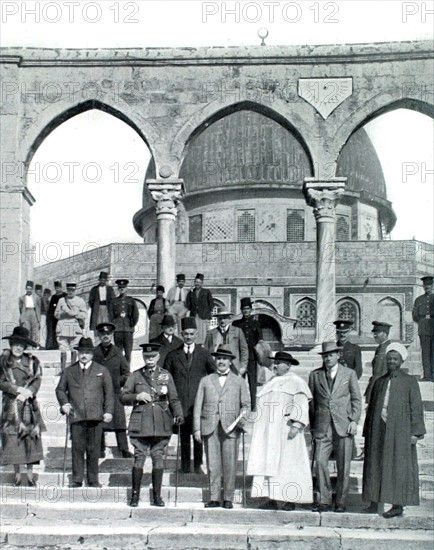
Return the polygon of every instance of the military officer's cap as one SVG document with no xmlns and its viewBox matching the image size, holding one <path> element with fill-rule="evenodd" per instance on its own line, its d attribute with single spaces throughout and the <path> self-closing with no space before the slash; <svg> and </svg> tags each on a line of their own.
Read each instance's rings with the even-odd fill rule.
<svg viewBox="0 0 434 550">
<path fill-rule="evenodd" d="M 203 281 L 204 279 L 204 275 L 200 273 L 197 273 L 195 277 L 195 279 L 199 279 Z"/>
<path fill-rule="evenodd" d="M 66 283 L 66 287 L 67 289 L 71 289 L 75 290 L 77 286 L 77 284 L 72 282 L 68 283 Z"/>
<path fill-rule="evenodd" d="M 222 348 L 224 347 L 220 347 L 214 352 L 210 354 L 214 357 L 223 357 L 229 359 L 234 359 L 235 357 L 235 355 L 229 350 Z"/>
<path fill-rule="evenodd" d="M 373 327 L 371 332 L 384 332 L 388 334 L 392 325 L 386 322 L 377 321 L 373 321 L 372 323 Z"/>
<path fill-rule="evenodd" d="M 197 329 L 197 326 L 196 321 L 194 317 L 185 317 L 181 319 L 181 326 L 182 330 L 193 329 Z"/>
<path fill-rule="evenodd" d="M 242 309 L 247 307 L 252 308 L 253 306 L 252 302 L 250 298 L 251 297 L 244 297 L 246 298 L 242 298 L 240 302 L 240 308 Z"/>
<path fill-rule="evenodd" d="M 177 274 L 176 277 L 177 281 L 180 282 L 184 281 L 186 280 L 185 275 L 186 274 Z"/>
<path fill-rule="evenodd" d="M 42 290 L 43 286 L 40 284 L 36 284 L 35 287 L 36 292 L 38 290 Z"/>
<path fill-rule="evenodd" d="M 107 280 L 108 278 L 108 273 L 103 271 L 101 271 L 99 277 L 100 280 Z"/>
<path fill-rule="evenodd" d="M 289 363 L 293 365 L 299 365 L 299 361 L 294 358 L 293 357 L 289 352 L 283 351 L 279 351 L 273 356 L 275 357 L 271 357 L 276 363 L 281 362 L 285 362 Z"/>
<path fill-rule="evenodd" d="M 163 326 L 169 327 L 177 325 L 176 324 L 176 322 L 173 316 L 171 315 L 164 315 L 161 321 L 160 325 Z"/>
<path fill-rule="evenodd" d="M 230 311 L 223 309 L 219 310 L 213 315 L 216 317 L 231 317 L 232 315 L 232 313 Z"/>
<path fill-rule="evenodd" d="M 142 349 L 142 353 L 146 355 L 154 355 L 158 354 L 161 347 L 162 346 L 158 343 L 148 343 L 144 344 L 139 345 Z"/>
<path fill-rule="evenodd" d="M 116 328 L 114 324 L 107 322 L 102 322 L 104 323 L 100 323 L 96 326 L 96 330 L 101 333 L 112 333 Z"/>
<path fill-rule="evenodd" d="M 428 285 L 433 284 L 433 276 L 425 276 L 421 278 L 421 279 L 423 283 Z"/>
<path fill-rule="evenodd" d="M 118 287 L 125 287 L 129 284 L 129 280 L 127 279 L 119 279 L 115 281 L 115 282 Z"/>
<path fill-rule="evenodd" d="M 158 285 L 156 290 L 158 291 L 156 292 L 160 291 L 164 293 L 165 291 L 165 290 L 164 286 L 160 285 Z"/>
<path fill-rule="evenodd" d="M 337 320 L 332 323 L 336 326 L 336 330 L 339 332 L 346 332 L 350 331 L 351 327 L 353 326 L 353 322 L 349 320 L 345 320 L 341 319 Z"/>
<path fill-rule="evenodd" d="M 26 287 L 30 287 L 33 288 L 34 286 L 34 282 L 29 280 L 29 281 L 26 282 Z"/>
</svg>

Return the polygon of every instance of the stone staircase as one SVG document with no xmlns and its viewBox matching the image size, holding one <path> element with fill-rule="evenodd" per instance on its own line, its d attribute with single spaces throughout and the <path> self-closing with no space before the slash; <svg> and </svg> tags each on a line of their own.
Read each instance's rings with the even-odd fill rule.
<svg viewBox="0 0 434 550">
<path fill-rule="evenodd" d="M 257 508 L 258 501 L 250 498 L 251 478 L 246 480 L 246 508 L 242 503 L 243 482 L 241 447 L 238 465 L 235 507 L 232 511 L 221 509 L 204 510 L 203 503 L 209 500 L 205 464 L 203 475 L 180 474 L 175 507 L 176 434 L 172 437 L 167 453 L 162 495 L 167 508 L 158 509 L 150 506 L 150 457 L 146 462 L 139 508 L 128 508 L 132 460 L 119 458 L 113 433 L 105 435 L 108 446 L 105 458 L 100 460 L 100 480 L 102 488 L 69 489 L 71 465 L 70 446 L 68 442 L 65 484 L 62 483 L 63 451 L 65 440 L 65 421 L 59 411 L 54 392 L 58 379 L 59 353 L 38 351 L 39 356 L 44 365 L 44 376 L 39 398 L 48 431 L 42 435 L 46 460 L 35 468 L 39 486 L 33 488 L 12 486 L 13 474 L 11 467 L 3 467 L 0 472 L 1 523 L 0 549 L 37 548 L 74 549 L 78 548 L 205 549 L 237 549 L 250 550 L 289 549 L 389 549 L 432 549 L 433 537 L 434 474 L 433 453 L 434 400 L 432 383 L 420 383 L 424 404 L 427 435 L 418 445 L 421 503 L 420 507 L 407 507 L 402 518 L 386 520 L 380 516 L 362 514 L 361 487 L 363 462 L 356 460 L 352 462 L 350 495 L 347 514 L 312 513 L 309 506 L 298 506 L 295 512 L 264 511 Z M 292 370 L 306 379 L 311 369 L 320 365 L 320 358 L 307 353 L 298 353 L 301 365 Z M 360 382 L 363 392 L 369 378 L 371 368 L 367 366 Z M 141 353 L 133 352 L 133 370 L 141 366 Z M 245 438 L 245 451 L 248 456 L 253 417 Z M 361 425 L 356 440 L 357 450 L 362 449 Z M 363 352 L 364 364 L 368 365 L 373 353 Z M 331 472 L 335 471 L 335 463 L 330 463 Z M 305 436 L 310 448 L 310 435 Z"/>
</svg>

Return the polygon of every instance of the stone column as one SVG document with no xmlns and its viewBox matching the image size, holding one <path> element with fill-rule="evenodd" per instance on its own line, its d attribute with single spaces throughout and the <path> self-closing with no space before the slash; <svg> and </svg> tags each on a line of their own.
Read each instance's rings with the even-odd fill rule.
<svg viewBox="0 0 434 550">
<path fill-rule="evenodd" d="M 333 340 L 336 336 L 335 329 L 333 322 L 336 316 L 336 293 L 335 270 L 335 208 L 337 203 L 344 191 L 346 178 L 337 178 L 319 181 L 312 178 L 305 178 L 304 187 L 304 192 L 307 204 L 312 206 L 316 221 L 317 244 L 316 251 L 316 319 L 315 340 L 316 346 L 326 340 Z"/>
<path fill-rule="evenodd" d="M 147 184 L 153 198 L 156 202 L 157 230 L 157 284 L 165 286 L 166 293 L 173 284 L 174 286 L 176 263 L 176 248 L 175 225 L 177 213 L 176 206 L 182 197 L 183 187 L 183 180 L 148 180 Z"/>
</svg>

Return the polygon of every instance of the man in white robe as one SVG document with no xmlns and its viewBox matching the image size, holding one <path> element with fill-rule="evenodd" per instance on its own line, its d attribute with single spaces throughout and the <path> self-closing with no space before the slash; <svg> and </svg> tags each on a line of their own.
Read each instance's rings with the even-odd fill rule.
<svg viewBox="0 0 434 550">
<path fill-rule="evenodd" d="M 309 424 L 308 404 L 312 397 L 309 387 L 300 377 L 290 372 L 290 366 L 300 364 L 287 352 L 277 352 L 274 358 L 275 377 L 265 384 L 258 393 L 257 416 L 254 426 L 246 474 L 253 475 L 252 497 L 268 499 L 261 509 L 278 510 L 280 501 L 282 510 L 290 511 L 295 509 L 295 503 L 313 503 L 313 485 L 308 453 L 304 436 L 304 430 Z"/>
</svg>

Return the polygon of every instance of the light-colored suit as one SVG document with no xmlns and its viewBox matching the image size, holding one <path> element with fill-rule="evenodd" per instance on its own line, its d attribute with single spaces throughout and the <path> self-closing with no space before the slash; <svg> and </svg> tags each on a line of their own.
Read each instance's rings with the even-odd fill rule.
<svg viewBox="0 0 434 550">
<path fill-rule="evenodd" d="M 194 432 L 200 431 L 204 441 L 209 475 L 210 491 L 211 500 L 220 501 L 222 474 L 224 483 L 223 490 L 223 500 L 233 502 L 238 454 L 239 430 L 236 428 L 227 433 L 229 427 L 244 410 L 246 417 L 250 408 L 250 396 L 244 380 L 230 371 L 227 376 L 223 388 L 220 384 L 220 376 L 216 373 L 210 374 L 201 380 L 196 397 L 194 408 Z"/>
<path fill-rule="evenodd" d="M 331 390 L 328 384 L 325 367 L 312 371 L 309 378 L 309 387 L 312 393 L 313 399 L 310 404 L 310 416 L 315 442 L 315 456 L 320 497 L 320 504 L 331 504 L 332 495 L 328 463 L 332 450 L 335 450 L 337 470 L 336 505 L 344 505 L 349 486 L 349 479 L 354 437 L 346 434 L 351 421 L 358 423 L 361 414 L 362 398 L 355 371 L 338 364 L 336 375 Z"/>
<path fill-rule="evenodd" d="M 26 308 L 26 295 L 20 296 L 18 300 L 19 309 L 20 315 L 20 325 L 28 329 L 30 333 L 30 338 L 37 343 L 39 343 L 39 334 L 41 322 L 41 298 L 36 294 L 32 292 L 33 308 Z"/>
<path fill-rule="evenodd" d="M 249 351 L 246 339 L 242 330 L 231 325 L 228 329 L 226 337 L 226 342 L 224 343 L 222 334 L 220 332 L 219 328 L 215 328 L 208 331 L 205 342 L 204 347 L 211 353 L 215 352 L 219 346 L 231 351 L 235 356 L 232 362 L 239 373 L 241 369 L 244 373 L 247 368 L 249 355 Z"/>
</svg>

